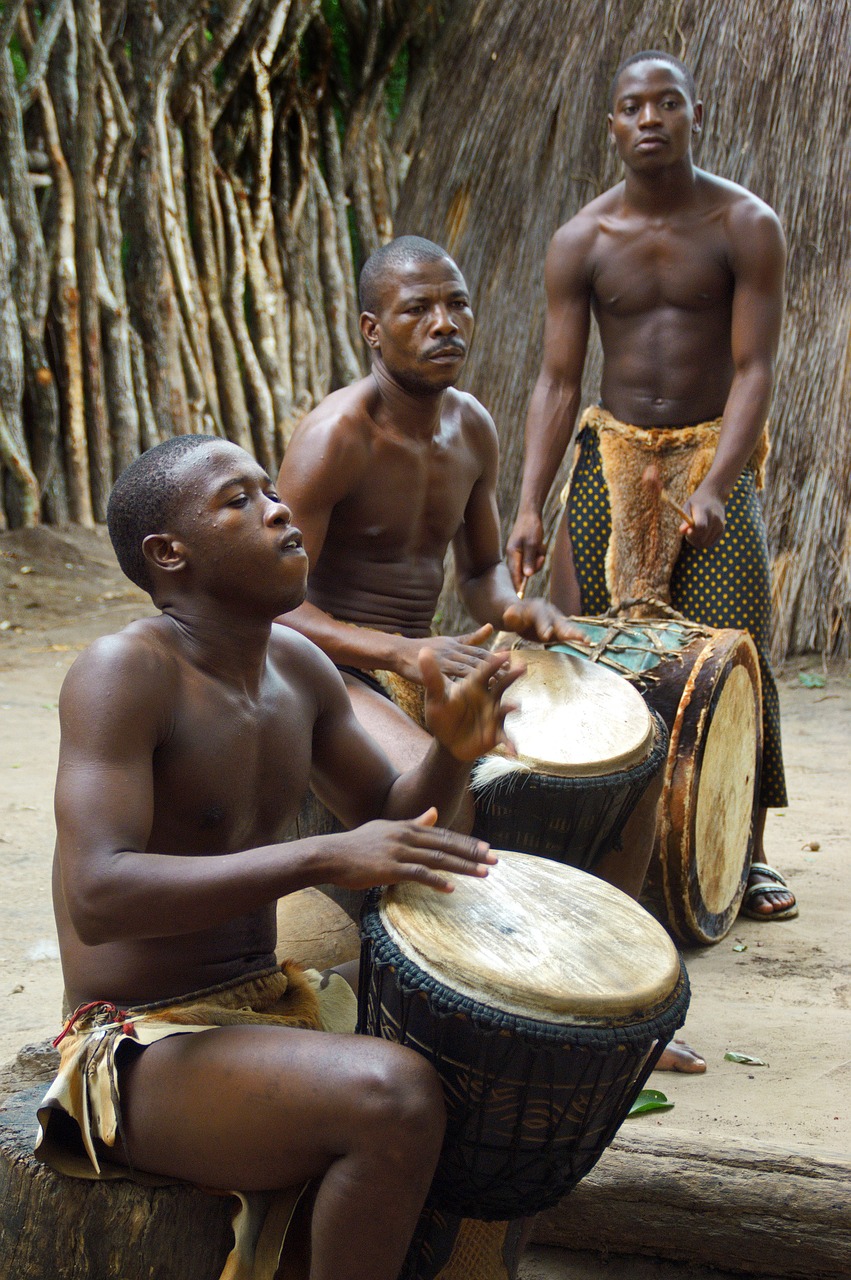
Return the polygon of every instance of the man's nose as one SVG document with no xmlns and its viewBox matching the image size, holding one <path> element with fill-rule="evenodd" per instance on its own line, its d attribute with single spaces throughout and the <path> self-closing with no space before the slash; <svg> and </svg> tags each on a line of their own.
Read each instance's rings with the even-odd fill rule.
<svg viewBox="0 0 851 1280">
<path fill-rule="evenodd" d="M 285 503 L 278 499 L 267 498 L 266 504 L 264 510 L 264 522 L 268 525 L 287 525 L 291 523 L 292 515 L 291 511 Z"/>
<path fill-rule="evenodd" d="M 438 304 L 435 308 L 433 317 L 432 328 L 435 333 L 442 334 L 449 334 L 457 332 L 457 326 L 449 308 L 442 304 Z"/>
<path fill-rule="evenodd" d="M 651 102 L 646 102 L 639 111 L 638 120 L 639 127 L 657 126 L 660 122 L 660 114 L 656 104 Z"/>
</svg>

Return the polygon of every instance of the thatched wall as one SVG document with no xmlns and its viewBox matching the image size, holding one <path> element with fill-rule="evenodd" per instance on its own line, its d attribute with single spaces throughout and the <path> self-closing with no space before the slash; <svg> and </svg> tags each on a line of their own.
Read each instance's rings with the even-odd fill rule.
<svg viewBox="0 0 851 1280">
<path fill-rule="evenodd" d="M 810 648 L 851 652 L 851 547 L 847 517 L 851 495 L 851 435 L 847 429 L 851 392 L 851 300 L 848 290 L 851 150 L 846 108 L 851 97 L 851 5 L 838 0 L 649 0 L 481 0 L 469 4 L 469 37 L 454 44 L 445 56 L 396 217 L 396 232 L 419 232 L 442 242 L 455 254 L 473 290 L 478 319 L 475 349 L 464 383 L 493 411 L 503 440 L 501 507 L 507 531 L 516 509 L 522 463 L 522 426 L 540 358 L 544 303 L 541 268 L 550 234 L 582 205 L 619 178 L 617 162 L 604 143 L 608 82 L 621 57 L 650 46 L 669 49 L 692 65 L 707 111 L 698 164 L 748 187 L 778 210 L 789 240 L 788 302 L 772 416 L 774 440 L 766 512 L 775 576 L 775 648 L 778 656 Z M 586 395 L 596 394 L 600 353 L 592 348 L 586 371 Z"/>
</svg>

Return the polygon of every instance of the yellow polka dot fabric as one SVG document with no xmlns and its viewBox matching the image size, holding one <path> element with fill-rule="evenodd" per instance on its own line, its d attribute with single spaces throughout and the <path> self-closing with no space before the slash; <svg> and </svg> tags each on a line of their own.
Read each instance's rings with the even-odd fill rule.
<svg viewBox="0 0 851 1280">
<path fill-rule="evenodd" d="M 758 649 L 763 693 L 763 755 L 760 802 L 763 807 L 785 807 L 787 799 L 781 744 L 778 697 L 769 657 L 770 629 L 770 575 L 764 521 L 752 470 L 744 470 L 726 506 L 727 521 L 724 535 L 711 550 L 699 551 L 684 542 L 671 579 L 671 605 L 690 620 L 711 627 L 747 630 Z M 596 616 L 605 612 L 611 604 L 605 578 L 605 558 L 611 532 L 611 519 L 607 487 L 604 481 L 596 433 L 585 427 L 578 437 L 579 456 L 573 475 L 568 502 L 570 532 L 584 615 Z"/>
</svg>

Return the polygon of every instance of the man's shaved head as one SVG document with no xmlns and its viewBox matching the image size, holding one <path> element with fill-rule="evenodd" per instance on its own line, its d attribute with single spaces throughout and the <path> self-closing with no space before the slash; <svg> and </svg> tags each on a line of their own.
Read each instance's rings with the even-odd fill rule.
<svg viewBox="0 0 851 1280">
<path fill-rule="evenodd" d="M 670 53 L 658 50 L 645 50 L 632 55 L 621 62 L 612 79 L 610 91 L 610 111 L 614 108 L 619 80 L 624 72 L 629 68 L 637 64 L 647 62 L 661 62 L 666 63 L 677 69 L 683 79 L 690 99 L 693 105 L 697 100 L 696 89 L 692 73 L 685 63 Z"/>
<path fill-rule="evenodd" d="M 129 579 L 149 593 L 152 586 L 147 562 L 142 549 L 143 540 L 150 534 L 161 533 L 172 515 L 182 490 L 179 475 L 183 461 L 189 453 L 220 440 L 211 435 L 180 435 L 172 438 L 144 452 L 123 471 L 116 481 L 109 498 L 107 510 L 107 527 L 121 569 Z"/>
<path fill-rule="evenodd" d="M 377 314 L 381 306 L 382 293 L 387 277 L 407 265 L 445 260 L 452 261 L 449 254 L 437 244 L 419 236 L 405 235 L 392 240 L 372 254 L 363 267 L 359 279 L 359 300 L 361 311 Z"/>
</svg>

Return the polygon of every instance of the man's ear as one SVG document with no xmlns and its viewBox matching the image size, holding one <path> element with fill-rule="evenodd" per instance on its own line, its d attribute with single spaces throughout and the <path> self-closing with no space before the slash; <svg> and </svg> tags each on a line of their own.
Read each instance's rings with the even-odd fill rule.
<svg viewBox="0 0 851 1280">
<path fill-rule="evenodd" d="M 380 350 L 379 320 L 373 313 L 367 312 L 362 312 L 359 319 L 360 330 L 363 337 L 370 349 L 376 352 Z"/>
<path fill-rule="evenodd" d="M 609 113 L 607 116 L 607 141 L 610 146 L 615 146 L 615 138 L 613 132 L 613 114 Z"/>
<path fill-rule="evenodd" d="M 150 564 L 156 568 L 166 572 L 172 572 L 184 568 L 186 564 L 186 548 L 183 543 L 167 534 L 152 534 L 145 537 L 142 544 L 143 554 Z"/>
<path fill-rule="evenodd" d="M 692 132 L 698 136 L 701 131 L 703 120 L 703 105 L 702 100 L 694 103 Z"/>
</svg>

